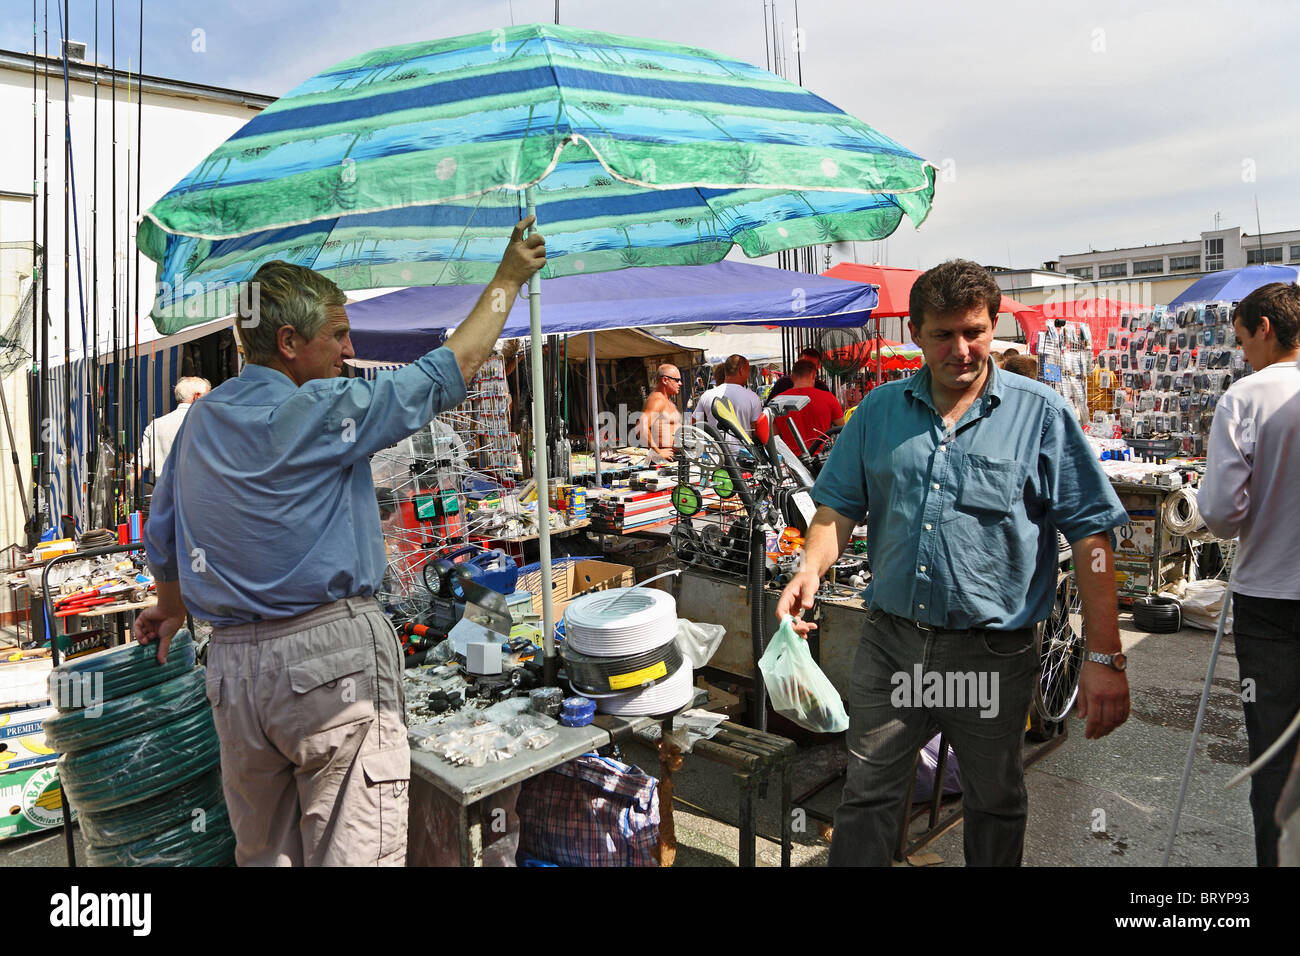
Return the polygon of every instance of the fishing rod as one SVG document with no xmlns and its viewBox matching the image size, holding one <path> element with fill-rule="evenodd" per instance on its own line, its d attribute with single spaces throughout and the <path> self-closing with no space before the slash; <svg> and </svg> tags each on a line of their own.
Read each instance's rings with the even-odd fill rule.
<svg viewBox="0 0 1300 956">
<path fill-rule="evenodd" d="M 72 320 L 73 277 L 72 264 L 72 203 L 69 193 L 73 159 L 72 124 L 72 105 L 68 93 L 68 35 L 65 30 L 62 6 L 67 0 L 56 0 L 59 17 L 59 28 L 62 34 L 62 49 L 64 64 L 64 401 L 67 405 L 64 415 L 64 511 L 58 516 L 61 523 L 63 514 L 73 514 L 73 343 Z"/>
<path fill-rule="evenodd" d="M 91 216 L 91 338 L 90 364 L 87 369 L 89 401 L 89 414 L 87 420 L 87 501 L 95 501 L 99 452 L 100 421 L 98 340 L 99 334 L 98 231 L 98 156 L 99 16 L 99 0 L 95 0 L 94 17 L 93 110 Z M 95 515 L 91 506 L 92 516 L 89 526 L 95 527 L 103 520 L 101 515 Z"/>
<path fill-rule="evenodd" d="M 111 28 L 110 32 L 111 118 L 111 195 L 110 214 L 111 232 L 112 338 L 113 366 L 112 371 L 112 414 L 111 433 L 114 455 L 114 474 L 113 509 L 111 525 L 116 526 L 121 516 L 120 505 L 123 490 L 119 485 L 125 470 L 121 431 L 121 395 L 120 378 L 122 365 L 121 344 L 119 336 L 119 284 L 116 218 L 117 212 L 117 132 L 116 117 L 117 97 L 116 38 L 116 0 L 111 0 L 110 7 Z"/>
<path fill-rule="evenodd" d="M 123 507 L 125 511 L 130 511 L 132 489 L 130 475 L 131 469 L 125 465 L 134 454 L 137 446 L 132 442 L 135 409 L 128 399 L 128 390 L 133 386 L 135 369 L 130 364 L 130 286 L 131 260 L 124 249 L 123 254 L 123 321 L 122 336 L 123 352 L 121 373 L 123 388 L 119 401 L 121 407 L 124 466 L 122 474 L 123 488 Z M 127 123 L 126 146 L 125 201 L 123 211 L 124 233 L 124 243 L 129 249 L 130 239 L 130 212 L 131 180 L 130 173 L 132 157 L 131 140 L 131 119 L 130 108 L 133 70 L 132 59 L 128 58 L 126 105 L 126 119 Z"/>
<path fill-rule="evenodd" d="M 140 302 L 139 282 L 140 268 L 140 252 L 138 241 L 129 243 L 135 248 L 134 322 L 135 326 L 135 350 L 132 379 L 134 390 L 134 403 L 132 421 L 134 427 L 132 449 L 138 448 L 140 441 L 139 390 L 139 324 Z M 143 100 L 142 96 L 143 18 L 143 0 L 139 0 L 139 41 L 137 67 L 136 178 L 136 194 L 135 223 L 139 222 L 140 216 L 142 153 L 142 120 Z M 142 492 L 140 480 L 135 480 L 134 485 L 134 511 L 142 511 Z"/>
<path fill-rule="evenodd" d="M 78 251 L 77 259 L 78 299 L 81 337 L 83 354 L 81 379 L 86 370 L 85 355 L 87 336 L 87 327 L 85 309 L 85 285 L 82 265 L 74 162 L 70 124 L 70 91 L 67 55 L 69 36 L 61 14 L 60 27 L 64 32 L 64 79 L 65 105 L 65 136 L 68 178 L 65 191 L 70 190 L 72 213 L 72 243 Z M 68 384 L 67 402 L 68 406 L 65 421 L 65 432 L 68 436 L 65 458 L 69 484 L 72 484 L 73 447 L 70 440 L 74 407 L 80 408 L 86 396 L 79 390 L 74 406 L 74 395 L 71 389 L 70 335 L 68 328 L 69 302 L 65 302 L 65 347 L 65 380 Z M 86 516 L 86 503 L 81 498 L 81 483 L 76 483 L 78 495 L 75 505 L 70 494 L 67 500 L 68 513 L 75 518 L 79 509 L 84 520 Z M 70 280 L 70 275 L 65 277 L 65 288 Z M 65 251 L 68 244 L 65 235 Z"/>
<path fill-rule="evenodd" d="M 38 0 L 32 0 L 33 18 L 33 111 L 32 167 L 33 199 L 32 207 L 33 269 L 31 290 L 33 299 L 31 363 L 29 367 L 28 386 L 29 449 L 32 453 L 31 488 L 33 507 L 25 525 L 26 543 L 29 548 L 35 547 L 39 534 L 36 517 L 40 513 L 39 496 L 39 458 L 37 452 L 40 428 L 40 367 L 38 363 L 39 347 L 39 305 L 37 299 L 38 274 L 43 275 L 38 252 L 38 209 L 41 184 L 39 178 L 38 153 L 38 87 L 37 38 L 39 31 Z M 40 246 L 45 244 L 42 236 Z"/>
</svg>

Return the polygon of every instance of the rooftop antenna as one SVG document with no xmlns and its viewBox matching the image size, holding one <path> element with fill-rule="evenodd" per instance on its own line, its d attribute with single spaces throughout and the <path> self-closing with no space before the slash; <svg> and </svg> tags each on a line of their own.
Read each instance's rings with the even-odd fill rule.
<svg viewBox="0 0 1300 956">
<path fill-rule="evenodd" d="M 1264 259 L 1262 237 L 1262 226 L 1260 223 L 1260 217 L 1257 193 L 1254 197 L 1257 225 L 1257 244 L 1260 255 L 1260 265 L 1264 264 Z"/>
</svg>

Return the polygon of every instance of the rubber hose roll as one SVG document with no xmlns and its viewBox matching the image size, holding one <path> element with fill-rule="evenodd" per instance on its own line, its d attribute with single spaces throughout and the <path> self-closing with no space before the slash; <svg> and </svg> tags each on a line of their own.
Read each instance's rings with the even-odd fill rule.
<svg viewBox="0 0 1300 956">
<path fill-rule="evenodd" d="M 596 694 L 625 691 L 658 683 L 675 673 L 682 664 L 682 656 L 675 642 L 671 640 L 666 644 L 638 654 L 619 657 L 600 657 L 584 654 L 566 646 L 561 650 L 570 683 L 582 692 Z"/>
<path fill-rule="evenodd" d="M 192 668 L 184 675 L 115 700 L 111 700 L 98 707 L 62 711 L 48 717 L 43 724 L 48 746 L 61 753 L 80 753 L 173 722 L 198 710 L 208 708 L 205 691 L 205 668 Z"/>
<path fill-rule="evenodd" d="M 234 861 L 235 840 L 225 802 L 221 801 L 200 815 L 187 809 L 186 817 L 174 826 L 131 843 L 114 846 L 86 846 L 86 858 L 89 865 L 98 867 L 139 866 L 222 866 Z"/>
<path fill-rule="evenodd" d="M 194 644 L 189 629 L 181 629 L 174 635 L 165 664 L 158 664 L 156 646 L 132 643 L 100 653 L 66 662 L 53 670 L 49 679 L 50 697 L 59 711 L 81 709 L 91 703 L 115 700 L 186 674 L 194 668 L 196 655 Z M 79 693 L 69 693 L 74 681 L 80 682 Z"/>
<path fill-rule="evenodd" d="M 1181 629 L 1181 603 L 1175 599 L 1162 597 L 1136 598 L 1133 603 L 1133 617 L 1135 628 L 1150 633 L 1172 633 Z"/>
<path fill-rule="evenodd" d="M 60 779 L 71 803 L 80 812 L 94 812 L 112 809 L 157 796 L 219 765 L 219 745 L 210 710 L 204 709 L 165 727 L 122 739 L 102 748 L 78 754 L 63 754 L 58 761 Z"/>
<path fill-rule="evenodd" d="M 154 834 L 191 820 L 194 807 L 209 812 L 224 801 L 220 771 L 214 768 L 161 795 L 122 807 L 98 812 L 80 812 L 79 819 L 82 830 L 88 844 L 101 848 L 106 848 L 141 841 Z"/>
</svg>

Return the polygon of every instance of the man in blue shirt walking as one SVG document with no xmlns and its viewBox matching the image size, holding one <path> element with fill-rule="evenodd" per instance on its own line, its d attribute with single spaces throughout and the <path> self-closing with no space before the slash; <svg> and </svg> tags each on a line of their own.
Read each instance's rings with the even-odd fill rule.
<svg viewBox="0 0 1300 956">
<path fill-rule="evenodd" d="M 463 402 L 467 383 L 490 354 L 519 290 L 546 261 L 542 236 L 523 236 L 532 219 L 517 224 L 495 276 L 469 315 L 440 348 L 373 382 L 340 377 L 344 361 L 353 356 L 344 293 L 313 270 L 281 262 L 267 263 L 254 275 L 256 314 L 239 329 L 248 364 L 240 376 L 213 390 L 187 417 L 156 487 L 143 539 L 158 587 L 159 603 L 138 615 L 135 632 L 141 643 L 158 642 L 160 662 L 189 608 L 214 625 L 205 680 L 221 745 L 222 778 L 240 865 L 402 865 L 405 861 L 410 766 L 398 638 L 374 598 L 386 561 L 368 458 L 424 426 L 438 413 Z"/>
<path fill-rule="evenodd" d="M 965 855 L 970 865 L 1018 865 L 1022 857 L 1027 805 L 1021 756 L 1023 734 L 1038 668 L 1034 625 L 1048 617 L 1056 588 L 1057 529 L 1071 542 L 1089 647 L 1080 682 L 1079 711 L 1089 739 L 1104 736 L 1127 719 L 1130 704 L 1118 631 L 1114 569 L 1108 532 L 1127 518 L 1066 401 L 1043 384 L 1000 372 L 988 357 L 1001 293 L 986 269 L 957 259 L 927 271 L 912 287 L 909 328 L 927 363 L 918 375 L 874 389 L 852 415 L 813 490 L 818 509 L 805 541 L 805 567 L 790 581 L 777 604 L 778 617 L 811 607 L 821 577 L 838 558 L 855 526 L 866 516 L 872 572 L 866 626 L 856 654 L 850 694 L 849 765 L 844 794 L 834 820 L 830 865 L 889 865 L 898 839 L 902 803 L 917 750 L 938 728 L 946 733 L 960 761 L 964 789 Z M 804 635 L 813 625 L 795 624 Z"/>
</svg>

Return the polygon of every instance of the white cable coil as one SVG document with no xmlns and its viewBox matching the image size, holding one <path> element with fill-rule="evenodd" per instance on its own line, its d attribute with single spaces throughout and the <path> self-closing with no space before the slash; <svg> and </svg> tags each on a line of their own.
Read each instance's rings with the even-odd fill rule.
<svg viewBox="0 0 1300 956">
<path fill-rule="evenodd" d="M 1204 521 L 1199 511 L 1196 488 L 1182 487 L 1167 496 L 1163 508 L 1163 519 L 1165 527 L 1174 535 L 1185 535 L 1193 533 L 1205 527 Z"/>
<path fill-rule="evenodd" d="M 601 713 L 628 716 L 665 714 L 680 709 L 691 701 L 693 693 L 693 672 L 688 664 L 683 663 L 674 673 L 659 683 L 650 687 L 630 692 L 610 695 L 581 695 L 593 697 L 597 700 L 597 708 Z"/>
<path fill-rule="evenodd" d="M 672 641 L 676 632 L 676 610 L 674 597 L 666 592 L 641 587 L 616 589 L 581 596 L 573 600 L 565 609 L 565 639 L 569 647 L 584 654 L 600 657 L 621 657 L 648 651 Z"/>
</svg>

